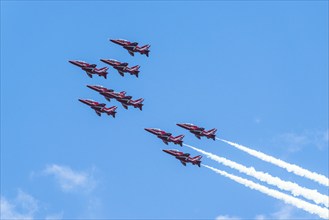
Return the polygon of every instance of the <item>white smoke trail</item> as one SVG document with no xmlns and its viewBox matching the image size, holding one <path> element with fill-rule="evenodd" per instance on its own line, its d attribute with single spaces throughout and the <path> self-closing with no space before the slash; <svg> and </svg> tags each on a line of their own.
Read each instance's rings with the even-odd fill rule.
<svg viewBox="0 0 329 220">
<path fill-rule="evenodd" d="M 212 167 L 207 165 L 201 164 L 205 167 L 212 170 L 217 173 L 241 184 L 252 189 L 259 191 L 265 194 L 275 198 L 283 201 L 286 203 L 294 206 L 310 213 L 318 215 L 320 218 L 327 219 L 329 218 L 329 210 L 316 205 L 312 204 L 300 199 L 286 194 L 276 190 L 271 189 L 262 185 L 258 184 L 254 182 L 226 172 Z"/>
<path fill-rule="evenodd" d="M 283 180 L 278 177 L 274 177 L 270 174 L 255 170 L 253 167 L 248 167 L 227 159 L 202 150 L 186 144 L 183 145 L 186 146 L 205 155 L 209 158 L 217 162 L 246 174 L 269 184 L 277 187 L 282 190 L 290 191 L 294 196 L 302 196 L 307 199 L 314 201 L 317 204 L 322 204 L 329 208 L 329 197 L 320 193 L 315 190 L 307 189 L 309 188 L 302 187 L 295 183 L 288 181 Z"/>
<path fill-rule="evenodd" d="M 291 164 L 263 153 L 249 148 L 229 141 L 222 139 L 216 138 L 216 139 L 224 142 L 234 147 L 262 160 L 268 162 L 285 169 L 289 172 L 292 172 L 297 175 L 310 179 L 323 185 L 328 187 L 329 185 L 329 179 L 325 176 L 308 170 L 293 164 Z"/>
</svg>

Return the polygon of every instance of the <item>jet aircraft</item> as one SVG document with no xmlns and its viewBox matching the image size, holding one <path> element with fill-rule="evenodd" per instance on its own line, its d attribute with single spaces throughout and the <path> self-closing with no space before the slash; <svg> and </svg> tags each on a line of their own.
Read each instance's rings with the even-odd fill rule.
<svg viewBox="0 0 329 220">
<path fill-rule="evenodd" d="M 134 52 L 137 52 L 141 54 L 145 54 L 148 58 L 149 54 L 150 50 L 149 51 L 150 45 L 147 45 L 149 44 L 139 47 L 137 42 L 130 42 L 126 40 L 121 39 L 113 40 L 115 39 L 110 39 L 110 41 L 121 46 L 128 51 L 131 56 L 134 56 Z"/>
<path fill-rule="evenodd" d="M 94 90 L 98 92 L 105 97 L 106 100 L 111 101 L 111 99 L 124 98 L 126 97 L 131 98 L 131 96 L 125 96 L 126 92 L 124 91 L 117 93 L 119 92 L 116 92 L 112 89 L 108 89 L 102 86 L 96 85 L 87 85 L 87 87 Z"/>
<path fill-rule="evenodd" d="M 162 150 L 165 152 L 173 156 L 177 159 L 185 166 L 186 166 L 186 163 L 192 163 L 194 165 L 198 165 L 200 168 L 201 160 L 202 156 L 199 155 L 192 158 L 189 153 L 184 153 L 174 149 L 175 150 Z"/>
<path fill-rule="evenodd" d="M 184 138 L 184 135 L 180 135 L 176 137 L 172 136 L 172 134 L 161 130 L 156 128 L 145 128 L 145 130 L 155 135 L 159 138 L 167 145 L 168 145 L 168 142 L 173 142 L 175 144 L 179 144 L 181 147 L 183 143 L 182 139 Z"/>
<path fill-rule="evenodd" d="M 92 100 L 86 99 L 79 99 L 79 101 L 85 104 L 90 106 L 95 111 L 98 116 L 101 116 L 101 113 L 105 113 L 109 115 L 112 115 L 114 119 L 115 118 L 115 114 L 118 112 L 114 111 L 118 108 L 115 106 L 113 106 L 109 108 L 105 107 L 106 105 L 107 104 L 97 102 Z"/>
<path fill-rule="evenodd" d="M 83 61 L 74 60 L 70 60 L 69 62 L 79 67 L 86 72 L 89 77 L 92 78 L 92 74 L 96 74 L 100 76 L 103 76 L 106 80 L 107 76 L 108 72 L 107 73 L 108 67 L 104 67 L 99 69 L 95 67 L 98 65 L 94 64 L 89 64 Z"/>
<path fill-rule="evenodd" d="M 215 140 L 216 134 L 215 134 L 217 130 L 215 128 L 208 131 L 204 130 L 206 129 L 202 127 L 199 127 L 195 125 L 188 123 L 184 123 L 180 124 L 178 123 L 177 125 L 183 128 L 188 130 L 193 134 L 199 139 L 203 136 L 207 137 L 208 139 L 210 138 L 214 140 Z"/>
<path fill-rule="evenodd" d="M 107 60 L 105 59 L 99 59 L 103 62 L 109 65 L 110 65 L 119 72 L 119 74 L 123 77 L 125 72 L 132 74 L 130 75 L 135 75 L 138 79 L 139 70 L 140 66 L 138 65 L 132 67 L 128 67 L 128 63 L 124 62 L 125 63 L 112 59 Z"/>
<path fill-rule="evenodd" d="M 128 109 L 128 106 L 133 106 L 135 108 L 139 108 L 142 112 L 142 106 L 143 106 L 142 102 L 145 100 L 142 98 L 136 100 L 132 100 L 132 96 L 126 96 L 122 98 L 116 98 L 117 101 L 120 102 L 125 109 Z"/>
</svg>

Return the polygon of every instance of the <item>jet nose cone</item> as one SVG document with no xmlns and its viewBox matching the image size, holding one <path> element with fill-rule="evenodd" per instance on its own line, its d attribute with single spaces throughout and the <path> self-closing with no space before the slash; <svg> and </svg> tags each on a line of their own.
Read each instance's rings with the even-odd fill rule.
<svg viewBox="0 0 329 220">
<path fill-rule="evenodd" d="M 105 62 L 107 60 L 103 59 L 100 59 L 100 61 Z"/>
<path fill-rule="evenodd" d="M 116 40 L 112 39 L 109 39 L 111 42 L 116 43 Z"/>
<path fill-rule="evenodd" d="M 76 63 L 72 60 L 67 61 L 71 63 L 71 64 L 75 64 Z"/>
<path fill-rule="evenodd" d="M 168 153 L 168 150 L 163 149 L 162 151 Z"/>
<path fill-rule="evenodd" d="M 183 124 L 177 123 L 176 125 L 180 127 L 183 127 Z"/>
<path fill-rule="evenodd" d="M 84 103 L 86 101 L 82 99 L 77 99 L 81 102 Z"/>
<path fill-rule="evenodd" d="M 151 132 L 151 129 L 147 128 L 145 128 L 143 129 L 149 132 Z"/>
<path fill-rule="evenodd" d="M 92 85 L 87 85 L 87 87 L 91 89 L 96 90 L 96 87 Z"/>
</svg>

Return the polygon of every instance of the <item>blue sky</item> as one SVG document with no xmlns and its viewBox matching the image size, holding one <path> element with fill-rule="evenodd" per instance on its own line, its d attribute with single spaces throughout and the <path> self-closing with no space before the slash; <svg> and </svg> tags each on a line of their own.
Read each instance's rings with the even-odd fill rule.
<svg viewBox="0 0 329 220">
<path fill-rule="evenodd" d="M 202 167 L 184 166 L 160 150 L 174 148 L 196 155 L 192 149 L 171 145 L 167 146 L 154 136 L 144 131 L 144 127 L 157 127 L 177 135 L 184 134 L 186 143 L 237 162 L 319 191 L 328 196 L 328 188 L 264 162 L 221 142 L 204 139 L 199 140 L 175 124 L 187 121 L 208 128 L 218 128 L 218 137 L 244 145 L 321 174 L 328 175 L 328 3 L 324 1 L 214 2 L 117 2 L 59 1 L 45 2 L 1 1 L 1 205 L 9 216 L 49 219 L 87 218 L 124 219 L 171 219 L 270 218 L 319 218 L 313 215 L 243 186 Z M 97 64 L 102 67 L 101 58 L 118 60 L 141 66 L 140 78 L 128 75 L 123 78 L 111 67 L 107 81 L 97 76 L 92 79 L 67 61 L 75 59 Z M 94 91 L 87 88 L 87 84 L 101 85 L 119 91 L 124 91 L 135 98 L 143 97 L 145 105 L 142 112 L 137 109 L 126 110 L 116 101 L 108 102 Z M 121 38 L 151 45 L 150 58 L 137 54 L 133 58 L 122 48 L 108 41 L 109 38 Z M 79 102 L 78 98 L 88 98 L 118 106 L 117 118 L 96 115 L 91 109 Z M 256 180 L 205 158 L 204 163 L 257 182 Z"/>
</svg>

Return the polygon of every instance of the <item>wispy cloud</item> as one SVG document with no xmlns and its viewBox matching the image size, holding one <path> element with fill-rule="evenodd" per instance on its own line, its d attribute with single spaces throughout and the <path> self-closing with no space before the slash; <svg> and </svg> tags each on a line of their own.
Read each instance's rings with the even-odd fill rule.
<svg viewBox="0 0 329 220">
<path fill-rule="evenodd" d="M 275 142 L 276 142 L 283 146 L 291 152 L 297 152 L 303 149 L 304 147 L 309 146 L 314 146 L 320 150 L 322 150 L 326 147 L 328 147 L 329 134 L 329 130 L 325 130 L 327 131 L 306 131 L 299 133 L 289 132 L 282 134 L 275 138 Z"/>
<path fill-rule="evenodd" d="M 77 171 L 68 166 L 61 165 L 55 164 L 47 165 L 42 172 L 42 175 L 53 176 L 60 188 L 64 193 L 73 193 L 80 198 L 84 202 L 86 207 L 80 214 L 82 215 L 77 218 L 86 218 L 91 219 L 102 218 L 103 208 L 103 204 L 101 198 L 97 197 L 96 187 L 99 183 L 98 179 L 94 177 L 96 171 L 97 171 L 95 167 L 89 168 L 91 169 Z M 61 219 L 64 213 L 56 215 L 48 216 L 49 219 Z"/>
<path fill-rule="evenodd" d="M 70 168 L 70 167 L 53 164 L 52 165 L 48 165 L 43 171 L 44 174 L 49 175 L 53 175 L 57 181 L 61 189 L 65 192 L 82 192 L 86 193 L 90 192 L 94 189 L 96 185 L 96 181 L 93 177 L 93 170 L 89 171 L 76 171 Z"/>
<path fill-rule="evenodd" d="M 297 215 L 298 209 L 297 209 L 294 207 L 293 206 L 282 203 L 277 211 L 274 212 L 269 214 L 260 214 L 255 216 L 254 219 L 257 220 L 272 220 L 274 219 L 278 220 L 297 219 L 309 219 L 312 217 L 310 216 L 305 216 L 304 218 Z M 217 217 L 216 220 L 235 220 L 246 219 L 244 218 L 236 217 L 227 215 L 221 215 Z"/>
<path fill-rule="evenodd" d="M 21 219 L 28 220 L 33 219 L 33 218 L 35 214 L 38 210 L 38 202 L 35 198 L 19 189 L 17 195 L 15 199 L 11 201 L 6 198 L 2 196 L 1 195 L 0 208 L 0 219 Z"/>
<path fill-rule="evenodd" d="M 265 214 L 258 215 L 254 218 L 257 220 L 269 220 L 276 219 L 280 220 L 295 219 L 309 219 L 313 216 L 305 216 L 304 212 L 303 215 L 298 215 L 298 209 L 290 205 L 285 204 L 281 203 L 278 210 L 272 213 L 268 214 L 265 215 Z"/>
<path fill-rule="evenodd" d="M 275 212 L 272 214 L 271 215 L 272 218 L 280 220 L 292 219 L 295 218 L 294 215 L 295 208 L 289 205 L 284 205 L 276 212 Z"/>
<path fill-rule="evenodd" d="M 216 217 L 216 220 L 239 220 L 242 218 L 227 215 L 220 215 Z"/>
</svg>

